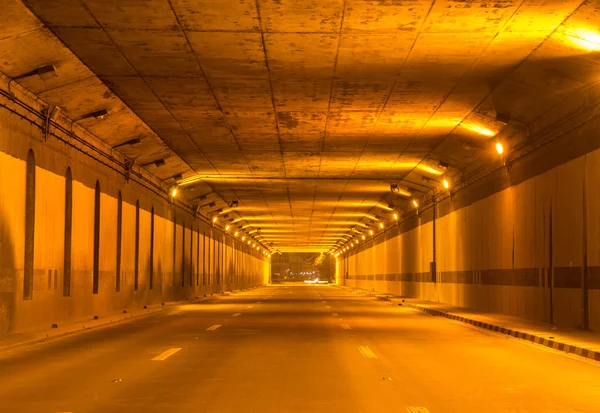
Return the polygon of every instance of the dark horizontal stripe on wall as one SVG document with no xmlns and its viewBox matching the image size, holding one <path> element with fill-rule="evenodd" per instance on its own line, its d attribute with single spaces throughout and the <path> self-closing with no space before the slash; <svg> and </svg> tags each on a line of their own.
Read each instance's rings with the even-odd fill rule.
<svg viewBox="0 0 600 413">
<path fill-rule="evenodd" d="M 489 285 L 494 286 L 545 287 L 543 280 L 544 269 L 536 268 L 519 268 L 517 269 L 500 269 L 453 271 L 444 271 L 438 272 L 438 282 L 443 283 Z M 554 288 L 580 288 L 583 274 L 583 267 L 555 267 L 554 272 Z M 431 282 L 431 276 L 429 272 L 420 273 L 382 274 L 371 275 L 349 275 L 347 279 L 378 281 L 427 282 Z M 600 267 L 588 267 L 588 290 L 600 290 Z"/>
<path fill-rule="evenodd" d="M 588 267 L 588 288 L 591 289 L 596 290 L 600 290 L 600 267 Z"/>
<path fill-rule="evenodd" d="M 474 284 L 474 271 L 443 271 L 438 273 L 439 278 L 439 282 L 446 283 L 469 284 Z"/>
<path fill-rule="evenodd" d="M 554 287 L 559 288 L 581 288 L 582 284 L 583 268 L 581 267 L 554 267 Z"/>
</svg>

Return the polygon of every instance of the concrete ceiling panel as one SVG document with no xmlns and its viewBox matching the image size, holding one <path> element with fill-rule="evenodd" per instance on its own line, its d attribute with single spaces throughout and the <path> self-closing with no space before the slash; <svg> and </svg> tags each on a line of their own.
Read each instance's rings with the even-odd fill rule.
<svg viewBox="0 0 600 413">
<path fill-rule="evenodd" d="M 314 136 L 321 136 L 324 134 L 326 119 L 326 112 L 289 111 L 278 111 L 277 114 L 279 129 L 280 133 L 285 135 Z"/>
<path fill-rule="evenodd" d="M 281 147 L 283 152 L 315 152 L 320 151 L 323 144 L 323 133 L 314 133 L 310 136 L 302 135 L 291 135 L 281 134 Z"/>
<path fill-rule="evenodd" d="M 107 6 L 106 0 L 82 0 L 83 4 L 93 15 L 98 23 L 102 26 L 108 29 L 156 30 L 174 30 L 177 26 L 177 20 L 171 8 L 168 0 L 131 0 L 115 2 Z"/>
<path fill-rule="evenodd" d="M 189 109 L 198 108 L 202 108 L 202 110 L 217 110 L 218 106 L 207 80 L 201 77 L 161 77 L 147 76 L 145 80 L 156 96 L 164 105 L 169 110 L 185 108 Z"/>
<path fill-rule="evenodd" d="M 554 30 L 575 10 L 585 1 L 583 0 L 563 0 L 559 1 L 537 0 L 524 1 L 519 9 L 506 25 L 505 30 L 511 32 L 545 31 L 550 32 Z"/>
<path fill-rule="evenodd" d="M 0 71 L 11 78 L 27 73 L 39 67 L 50 64 L 55 66 L 59 76 L 43 80 L 36 76 L 18 81 L 34 93 L 52 90 L 71 83 L 93 78 L 94 74 L 78 60 L 74 58 L 73 54 L 61 44 L 59 40 L 48 31 L 40 29 L 24 33 L 20 35 L 0 41 L 0 56 L 4 56 L 0 61 Z"/>
<path fill-rule="evenodd" d="M 213 78 L 223 77 L 244 78 L 268 78 L 268 74 L 262 42 L 261 33 L 245 33 L 213 32 L 209 34 L 197 32 L 190 32 L 187 34 L 191 45 L 198 58 L 206 76 Z"/>
<path fill-rule="evenodd" d="M 95 19 L 81 0 L 55 0 L 51 1 L 23 0 L 23 3 L 28 7 L 47 25 L 51 27 L 99 27 Z"/>
<path fill-rule="evenodd" d="M 264 32 L 315 32 L 338 33 L 339 31 L 342 18 L 344 5 L 344 0 L 312 0 L 301 2 L 294 0 L 280 0 L 276 1 L 266 0 L 258 0 Z"/>
<path fill-rule="evenodd" d="M 105 31 L 100 28 L 58 27 L 53 29 L 54 31 L 71 50 L 98 76 L 133 76 L 137 74 L 136 70 L 123 55 Z"/>
<path fill-rule="evenodd" d="M 296 111 L 307 110 L 311 111 L 326 110 L 328 109 L 331 91 L 331 81 L 322 81 L 299 80 L 295 81 L 273 81 L 273 93 L 276 106 L 278 110 L 285 110 Z"/>
<path fill-rule="evenodd" d="M 375 1 L 371 0 L 349 0 L 347 1 L 344 31 L 392 32 L 404 31 L 409 32 L 414 32 L 420 28 L 430 9 L 433 2 L 432 0 L 412 0 L 406 1 L 384 0 Z"/>
<path fill-rule="evenodd" d="M 267 112 L 265 111 L 234 111 L 225 113 L 234 133 L 261 133 L 272 134 L 277 133 L 277 128 L 276 119 L 272 111 Z"/>
<path fill-rule="evenodd" d="M 325 34 L 270 33 L 265 35 L 265 41 L 271 76 L 275 79 L 301 79 L 315 81 L 326 79 L 331 79 L 333 75 L 338 36 Z"/>
<path fill-rule="evenodd" d="M 260 109 L 269 110 L 273 110 L 273 104 L 269 81 L 266 79 L 249 79 L 227 78 L 215 78 L 210 80 L 210 83 L 219 103 L 220 107 L 225 111 L 246 110 Z"/>
<path fill-rule="evenodd" d="M 401 33 L 377 34 L 345 34 L 341 35 L 336 72 L 336 79 L 360 81 L 372 81 L 377 80 L 378 82 L 393 81 L 401 70 L 412 47 L 417 34 L 413 32 L 399 32 Z"/>
<path fill-rule="evenodd" d="M 378 83 L 368 82 L 359 82 L 337 81 L 334 82 L 333 93 L 331 104 L 331 110 L 336 112 L 343 111 L 377 111 L 382 110 L 387 99 L 392 89 L 393 83 L 389 82 Z"/>
<path fill-rule="evenodd" d="M 423 27 L 423 31 L 430 32 L 441 32 L 446 33 L 459 32 L 466 33 L 497 32 L 513 15 L 519 8 L 524 0 L 472 0 L 468 1 L 446 0 L 436 0 L 433 4 L 425 23 Z"/>
<path fill-rule="evenodd" d="M 107 76 L 102 78 L 106 85 L 116 94 L 127 103 L 130 108 L 134 110 L 141 109 L 159 110 L 164 108 L 164 104 L 160 101 L 144 79 L 136 76 Z"/>
<path fill-rule="evenodd" d="M 260 30 L 255 0 L 171 0 L 174 9 L 185 31 L 258 31 Z"/>
<path fill-rule="evenodd" d="M 2 5 L 2 12 L 0 16 L 0 27 L 2 27 L 2 31 L 0 34 L 0 41 L 4 39 L 10 38 L 23 33 L 36 30 L 42 27 L 43 25 L 21 2 L 13 0 L 14 1 L 5 1 Z"/>
<path fill-rule="evenodd" d="M 194 55 L 189 48 L 185 36 L 180 32 L 163 31 L 151 32 L 144 30 L 112 30 L 107 33 L 119 49 L 140 75 L 145 76 L 197 77 L 203 75 Z"/>
<path fill-rule="evenodd" d="M 238 143 L 244 152 L 264 151 L 268 151 L 279 150 L 279 138 L 278 134 L 274 133 L 268 134 L 255 134 L 237 133 L 237 131 L 235 136 Z"/>
</svg>

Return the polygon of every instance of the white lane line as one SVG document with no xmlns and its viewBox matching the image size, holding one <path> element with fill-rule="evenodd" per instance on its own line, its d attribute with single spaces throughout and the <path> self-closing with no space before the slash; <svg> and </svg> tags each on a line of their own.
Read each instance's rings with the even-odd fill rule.
<svg viewBox="0 0 600 413">
<path fill-rule="evenodd" d="M 207 327 L 207 331 L 213 331 L 219 328 L 222 325 L 214 325 L 208 328 Z"/>
<path fill-rule="evenodd" d="M 247 306 L 246 308 L 250 309 L 254 307 L 255 306 Z"/>
<path fill-rule="evenodd" d="M 331 306 L 326 306 L 326 308 L 331 308 Z"/>
<path fill-rule="evenodd" d="M 340 324 L 341 328 L 346 329 L 344 330 L 349 330 L 352 328 L 347 324 Z"/>
<path fill-rule="evenodd" d="M 176 353 L 182 349 L 180 348 L 172 348 L 168 350 L 167 350 L 153 358 L 150 360 L 157 361 L 163 361 L 172 355 Z"/>
<path fill-rule="evenodd" d="M 368 346 L 359 346 L 358 348 L 361 353 L 365 358 L 372 359 L 377 359 L 377 357 L 373 352 Z"/>
<path fill-rule="evenodd" d="M 424 407 L 407 407 L 406 409 L 408 413 L 429 413 L 429 411 Z"/>
<path fill-rule="evenodd" d="M 231 316 L 236 317 L 237 317 L 241 315 L 241 313 L 235 313 Z"/>
<path fill-rule="evenodd" d="M 337 317 L 340 315 L 337 313 L 332 313 L 332 316 Z"/>
</svg>

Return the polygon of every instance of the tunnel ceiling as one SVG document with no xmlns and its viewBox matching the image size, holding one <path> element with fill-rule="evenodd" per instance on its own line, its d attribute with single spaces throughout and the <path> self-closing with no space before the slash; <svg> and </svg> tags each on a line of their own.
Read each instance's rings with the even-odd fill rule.
<svg viewBox="0 0 600 413">
<path fill-rule="evenodd" d="M 402 210 L 410 207 L 410 199 L 430 191 L 444 177 L 456 179 L 465 168 L 495 161 L 494 142 L 501 138 L 509 149 L 528 136 L 523 130 L 566 98 L 598 78 L 598 57 L 589 53 L 597 47 L 598 3 L 578 0 L 532 1 L 260 0 L 24 0 L 33 15 L 17 0 L 7 0 L 2 27 L 0 68 L 9 78 L 52 62 L 60 75 L 54 80 L 25 79 L 20 83 L 76 119 L 94 110 L 108 108 L 109 116 L 101 121 L 90 119 L 80 123 L 112 146 L 141 136 L 141 144 L 121 146 L 118 150 L 141 166 L 165 158 L 165 166 L 148 165 L 146 169 L 164 181 L 181 172 L 181 193 L 201 207 L 215 200 L 214 210 L 238 199 L 240 205 L 230 214 L 245 231 L 260 229 L 261 238 L 281 251 L 327 251 L 356 225 L 391 220 L 388 203 Z M 389 192 L 393 182 L 413 195 L 399 195 Z M 497 113 L 511 116 L 507 126 L 495 120 Z"/>
</svg>

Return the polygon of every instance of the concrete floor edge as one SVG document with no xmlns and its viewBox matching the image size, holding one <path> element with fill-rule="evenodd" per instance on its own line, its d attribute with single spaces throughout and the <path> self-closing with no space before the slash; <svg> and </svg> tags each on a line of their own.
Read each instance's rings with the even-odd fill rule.
<svg viewBox="0 0 600 413">
<path fill-rule="evenodd" d="M 376 298 L 424 312 L 430 315 L 443 317 L 473 326 L 479 328 L 488 330 L 510 336 L 514 338 L 541 345 L 549 348 L 595 361 L 600 362 L 600 352 L 594 351 L 581 347 L 556 340 L 552 340 L 518 330 L 476 320 L 456 315 L 448 312 L 432 309 L 406 302 L 402 299 L 387 297 L 384 292 L 380 296 Z M 373 295 L 370 291 L 358 288 L 354 288 L 343 286 L 337 286 L 343 288 L 361 291 Z"/>
</svg>

